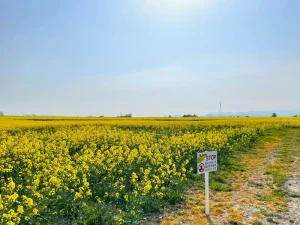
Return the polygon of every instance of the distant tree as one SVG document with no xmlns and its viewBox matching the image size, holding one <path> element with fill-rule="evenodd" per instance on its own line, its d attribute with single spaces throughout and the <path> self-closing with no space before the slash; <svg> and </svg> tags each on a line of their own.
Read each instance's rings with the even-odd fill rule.
<svg viewBox="0 0 300 225">
<path fill-rule="evenodd" d="M 24 116 L 36 116 L 36 114 L 32 113 L 33 114 L 30 113 L 28 114 L 24 114 Z"/>
<path fill-rule="evenodd" d="M 274 113 L 273 112 L 272 117 L 277 117 L 277 115 L 278 114 Z"/>
<path fill-rule="evenodd" d="M 98 116 L 100 117 L 104 117 L 104 115 L 100 115 L 102 116 Z"/>
<path fill-rule="evenodd" d="M 4 116 L 4 112 L 2 111 L 0 111 L 0 116 Z"/>
<path fill-rule="evenodd" d="M 128 113 L 124 115 L 120 114 L 119 118 L 120 117 L 132 117 L 132 113 Z"/>
<path fill-rule="evenodd" d="M 249 117 L 247 114 L 245 117 Z"/>
<path fill-rule="evenodd" d="M 190 115 L 192 114 L 184 114 L 183 117 L 197 117 L 197 115 L 196 114 Z"/>
<path fill-rule="evenodd" d="M 129 114 L 125 114 L 124 117 L 132 117 L 132 113 L 127 113 Z"/>
<path fill-rule="evenodd" d="M 169 117 L 172 117 L 170 114 Z"/>
</svg>

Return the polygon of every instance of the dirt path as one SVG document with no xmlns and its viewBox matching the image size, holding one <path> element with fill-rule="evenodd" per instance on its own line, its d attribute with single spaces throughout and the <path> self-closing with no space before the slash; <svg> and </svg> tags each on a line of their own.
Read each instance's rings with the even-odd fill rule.
<svg viewBox="0 0 300 225">
<path fill-rule="evenodd" d="M 290 162 L 288 172 L 288 178 L 284 185 L 284 189 L 287 193 L 287 211 L 285 212 L 278 213 L 275 217 L 274 221 L 280 224 L 289 225 L 291 224 L 300 225 L 300 131 L 295 131 L 290 133 L 291 135 L 287 137 L 278 156 L 278 161 L 286 159 L 286 161 Z M 285 153 L 290 151 L 291 156 Z"/>
<path fill-rule="evenodd" d="M 204 195 L 203 190 L 200 191 L 195 189 L 187 191 L 187 200 L 182 204 L 178 205 L 174 208 L 170 209 L 163 215 L 153 219 L 145 224 L 189 224 L 193 225 L 202 224 L 234 224 L 232 225 L 249 224 L 257 225 L 262 224 L 289 224 L 300 225 L 300 139 L 300 130 L 294 130 L 290 129 L 273 135 L 269 137 L 249 153 L 244 154 L 241 159 L 241 163 L 245 167 L 245 171 L 238 171 L 231 174 L 229 179 L 234 191 L 228 192 L 224 192 L 220 191 L 211 193 L 211 222 L 205 217 L 204 208 Z"/>
<path fill-rule="evenodd" d="M 291 224 L 300 225 L 300 171 L 300 164 L 299 157 L 296 157 L 294 162 L 292 166 L 293 166 L 293 172 L 292 177 L 291 175 L 289 179 L 285 184 L 285 189 L 288 193 L 289 195 L 288 202 L 287 206 L 288 210 L 287 212 L 278 214 L 278 220 L 279 224 Z"/>
<path fill-rule="evenodd" d="M 233 219 L 231 218 L 227 219 L 227 223 L 238 224 L 291 224 L 300 225 L 300 166 L 299 162 L 300 150 L 299 142 L 300 138 L 300 130 L 290 130 L 283 136 L 282 140 L 277 139 L 278 143 L 274 142 L 274 146 L 271 147 L 265 162 L 261 163 L 256 169 L 252 170 L 249 174 L 250 175 L 244 185 L 242 185 L 238 191 L 234 193 L 232 199 L 235 204 L 233 205 L 233 209 L 241 213 L 242 217 Z M 245 200 L 239 201 L 242 195 L 247 198 L 250 204 L 244 204 Z M 218 223 L 226 223 L 226 219 L 224 220 L 219 220 Z M 272 144 L 267 142 L 264 146 L 271 146 Z M 252 165 L 251 158 L 249 164 Z"/>
</svg>

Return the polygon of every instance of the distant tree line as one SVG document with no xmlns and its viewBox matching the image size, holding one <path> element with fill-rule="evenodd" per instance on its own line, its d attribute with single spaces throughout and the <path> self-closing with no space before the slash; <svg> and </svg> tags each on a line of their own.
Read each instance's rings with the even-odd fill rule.
<svg viewBox="0 0 300 225">
<path fill-rule="evenodd" d="M 2 111 L 0 111 L 0 116 L 4 116 L 4 112 Z"/>
<path fill-rule="evenodd" d="M 184 114 L 183 117 L 197 117 L 197 115 L 196 114 L 190 115 L 192 114 Z"/>
<path fill-rule="evenodd" d="M 120 114 L 119 118 L 120 117 L 125 117 L 129 118 L 132 117 L 132 113 L 128 113 L 124 115 Z"/>
<path fill-rule="evenodd" d="M 36 116 L 36 114 L 32 113 L 30 114 L 26 114 L 23 116 Z"/>
</svg>

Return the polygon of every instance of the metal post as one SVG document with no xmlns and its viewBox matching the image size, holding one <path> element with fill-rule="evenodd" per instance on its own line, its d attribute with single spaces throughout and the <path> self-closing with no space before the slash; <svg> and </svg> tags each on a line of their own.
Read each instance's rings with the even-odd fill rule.
<svg viewBox="0 0 300 225">
<path fill-rule="evenodd" d="M 206 172 L 205 175 L 205 211 L 206 215 L 210 215 L 209 204 L 209 172 Z"/>
</svg>

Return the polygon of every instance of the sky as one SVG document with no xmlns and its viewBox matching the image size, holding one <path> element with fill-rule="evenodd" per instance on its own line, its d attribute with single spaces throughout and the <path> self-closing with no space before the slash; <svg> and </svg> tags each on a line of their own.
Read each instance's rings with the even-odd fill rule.
<svg viewBox="0 0 300 225">
<path fill-rule="evenodd" d="M 41 115 L 116 116 L 122 114 L 131 113 L 135 116 L 156 116 L 179 115 L 190 113 L 200 115 L 218 111 L 221 101 L 224 112 L 282 109 L 300 109 L 300 97 L 300 0 L 122 0 L 54 0 L 50 1 L 30 0 L 0 0 L 0 110 L 9 115 L 33 114 Z"/>
</svg>

